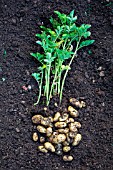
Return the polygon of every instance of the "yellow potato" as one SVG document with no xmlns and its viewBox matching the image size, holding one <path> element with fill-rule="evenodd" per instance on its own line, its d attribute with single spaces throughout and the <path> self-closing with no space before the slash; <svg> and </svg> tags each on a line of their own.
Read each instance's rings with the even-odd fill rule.
<svg viewBox="0 0 113 170">
<path fill-rule="evenodd" d="M 40 133 L 46 133 L 46 128 L 42 127 L 44 126 L 39 125 L 38 124 L 37 129 Z"/>
<path fill-rule="evenodd" d="M 45 148 L 50 151 L 53 152 L 55 152 L 55 147 L 49 142 L 45 142 L 47 143 L 44 143 Z"/>
<path fill-rule="evenodd" d="M 38 146 L 38 150 L 44 153 L 47 153 L 48 151 L 43 145 L 39 145 L 41 146 Z"/>
<path fill-rule="evenodd" d="M 72 161 L 73 159 L 73 157 L 71 155 L 67 156 L 69 155 L 64 155 L 63 158 L 64 161 Z"/>
<path fill-rule="evenodd" d="M 38 141 L 38 135 L 35 131 L 33 134 L 33 141 L 36 141 L 34 142 Z"/>
<path fill-rule="evenodd" d="M 36 124 L 38 124 L 42 121 L 40 120 L 44 117 L 41 115 L 34 115 L 32 118 L 32 122 Z"/>
<path fill-rule="evenodd" d="M 55 127 L 59 128 L 63 128 L 67 126 L 68 125 L 64 122 L 56 122 L 55 125 Z"/>
</svg>

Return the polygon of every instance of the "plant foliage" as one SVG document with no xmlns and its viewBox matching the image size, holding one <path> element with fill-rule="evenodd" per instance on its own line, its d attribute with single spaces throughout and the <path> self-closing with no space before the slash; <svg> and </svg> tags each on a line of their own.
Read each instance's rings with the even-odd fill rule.
<svg viewBox="0 0 113 170">
<path fill-rule="evenodd" d="M 52 18 L 51 16 L 50 21 L 52 25 L 52 28 L 48 28 L 43 26 L 40 26 L 41 30 L 42 30 L 40 34 L 36 34 L 36 37 L 38 37 L 38 41 L 35 42 L 39 45 L 40 45 L 43 50 L 42 54 L 38 52 L 36 53 L 31 53 L 32 56 L 40 62 L 40 67 L 39 67 L 37 72 L 32 74 L 32 75 L 36 80 L 38 82 L 39 88 L 39 92 L 38 99 L 36 104 L 38 104 L 43 93 L 46 98 L 46 104 L 49 105 L 50 100 L 53 95 L 58 94 L 61 102 L 62 98 L 62 94 L 65 81 L 67 74 L 71 66 L 71 64 L 73 60 L 77 54 L 78 50 L 84 47 L 84 46 L 88 46 L 92 44 L 95 40 L 86 39 L 91 36 L 91 32 L 87 30 L 92 26 L 88 24 L 82 24 L 81 26 L 77 26 L 76 24 L 77 16 L 74 16 L 74 11 L 75 10 L 71 11 L 69 15 L 64 14 L 59 12 L 60 11 L 54 11 L 58 18 L 56 19 Z M 75 44 L 75 49 L 74 51 L 72 47 L 73 41 L 76 45 Z M 68 65 L 65 65 L 65 60 L 69 61 Z"/>
</svg>

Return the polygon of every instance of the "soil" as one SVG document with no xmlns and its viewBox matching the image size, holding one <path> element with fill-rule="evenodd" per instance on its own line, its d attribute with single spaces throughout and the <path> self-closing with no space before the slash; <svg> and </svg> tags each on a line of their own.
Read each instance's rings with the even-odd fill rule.
<svg viewBox="0 0 113 170">
<path fill-rule="evenodd" d="M 79 0 L 61 0 L 1 0 L 0 3 L 0 164 L 1 170 L 41 170 L 39 169 L 48 170 L 67 170 L 113 170 L 113 91 L 113 2 L 105 0 L 85 0 L 87 1 Z M 78 146 L 73 149 L 71 153 L 74 157 L 73 161 L 69 163 L 63 162 L 61 157 L 50 153 L 46 154 L 40 153 L 37 152 L 37 144 L 32 141 L 32 134 L 35 129 L 31 121 L 32 113 L 34 114 L 40 111 L 43 111 L 43 104 L 38 105 L 37 107 L 33 105 L 37 98 L 37 84 L 31 75 L 37 69 L 37 64 L 30 55 L 30 52 L 37 51 L 39 50 L 35 42 L 36 41 L 35 34 L 40 31 L 39 26 L 43 23 L 47 26 L 49 17 L 53 15 L 55 9 L 68 14 L 73 8 L 78 17 L 78 24 L 85 23 L 89 23 L 92 25 L 91 30 L 92 34 L 91 38 L 96 40 L 92 46 L 82 49 L 78 56 L 74 61 L 71 69 L 68 75 L 63 93 L 63 97 L 62 108 L 68 106 L 68 98 L 73 97 L 80 99 L 84 99 L 87 105 L 87 107 L 81 110 L 78 120 L 82 123 L 82 127 L 80 131 L 83 137 L 82 142 Z M 56 111 L 58 109 L 53 105 L 58 99 L 53 99 L 48 109 L 50 114 Z M 28 87 L 30 85 L 32 89 L 25 90 L 21 87 L 25 86 Z"/>
</svg>

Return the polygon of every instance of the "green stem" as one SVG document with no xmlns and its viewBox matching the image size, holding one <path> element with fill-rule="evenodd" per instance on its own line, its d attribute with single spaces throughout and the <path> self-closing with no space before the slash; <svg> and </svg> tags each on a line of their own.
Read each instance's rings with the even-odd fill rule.
<svg viewBox="0 0 113 170">
<path fill-rule="evenodd" d="M 49 104 L 49 97 L 50 85 L 50 74 L 51 64 L 50 62 L 48 69 L 47 82 L 47 90 L 46 103 L 48 107 Z"/>
<path fill-rule="evenodd" d="M 60 60 L 59 59 L 59 63 L 58 76 L 58 94 L 60 94 L 61 82 L 61 77 L 62 70 L 61 66 L 62 68 L 62 63 L 64 63 Z"/>
<path fill-rule="evenodd" d="M 50 92 L 49 97 L 49 101 L 50 103 L 50 99 L 52 95 L 52 91 L 54 91 L 54 86 L 57 76 L 57 74 L 58 70 L 56 69 L 55 75 L 52 83 Z M 48 104 L 49 104 L 49 103 L 48 102 Z"/>
<path fill-rule="evenodd" d="M 80 38 L 78 42 L 77 43 L 76 49 L 70 61 L 68 66 L 69 66 L 64 75 L 62 82 L 60 94 L 60 104 L 62 99 L 62 94 L 65 81 L 67 74 L 71 65 L 74 58 L 77 54 L 78 48 L 81 38 Z"/>
<path fill-rule="evenodd" d="M 63 46 L 63 50 L 64 50 L 68 39 L 66 39 Z"/>
<path fill-rule="evenodd" d="M 46 68 L 45 83 L 46 85 L 45 97 L 46 95 L 46 102 L 48 99 L 48 92 L 49 94 L 48 89 L 48 68 Z"/>
<path fill-rule="evenodd" d="M 38 99 L 36 103 L 33 105 L 37 105 L 39 103 L 42 92 L 42 86 L 43 74 L 43 70 L 42 72 L 41 81 L 39 87 L 39 92 Z"/>
<path fill-rule="evenodd" d="M 44 90 L 44 97 L 46 94 L 46 85 L 45 83 Z M 45 70 L 45 75 L 46 75 L 46 69 Z M 44 82 L 46 80 L 46 76 L 45 77 L 45 78 Z"/>
</svg>

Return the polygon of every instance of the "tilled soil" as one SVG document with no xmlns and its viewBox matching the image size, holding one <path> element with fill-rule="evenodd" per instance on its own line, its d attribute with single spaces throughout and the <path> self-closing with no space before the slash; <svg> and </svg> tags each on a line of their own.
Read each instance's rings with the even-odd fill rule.
<svg viewBox="0 0 113 170">
<path fill-rule="evenodd" d="M 0 3 L 0 164 L 1 170 L 41 170 L 39 169 L 47 170 L 53 170 L 57 169 L 62 170 L 68 169 L 69 170 L 112 170 L 113 168 L 113 121 L 113 2 L 109 0 L 109 2 L 105 0 L 90 0 L 85 1 L 81 0 L 77 1 L 77 0 L 30 0 L 1 0 Z M 83 138 L 81 143 L 70 152 L 75 159 L 71 162 L 63 162 L 61 157 L 50 153 L 45 154 L 37 152 L 37 144 L 32 141 L 32 134 L 35 129 L 31 120 L 32 114 L 39 112 L 43 112 L 43 104 L 38 105 L 36 108 L 32 103 L 36 102 L 37 96 L 37 84 L 30 74 L 37 70 L 37 64 L 28 53 L 39 50 L 35 43 L 36 39 L 35 34 L 40 31 L 39 26 L 43 23 L 47 26 L 49 17 L 54 14 L 53 13 L 55 9 L 68 14 L 73 8 L 78 17 L 78 24 L 85 23 L 90 23 L 92 26 L 91 30 L 92 34 L 91 38 L 95 39 L 95 43 L 91 46 L 83 49 L 79 54 L 72 64 L 72 68 L 69 73 L 67 78 L 63 94 L 63 100 L 61 108 L 66 108 L 69 104 L 68 99 L 71 97 L 75 97 L 84 100 L 88 106 L 81 110 L 78 120 L 82 125 L 80 132 L 82 134 Z M 51 114 L 59 109 L 54 106 L 54 102 L 57 102 L 57 97 L 51 101 L 48 111 Z M 26 91 L 21 87 L 30 85 L 32 88 Z"/>
</svg>

